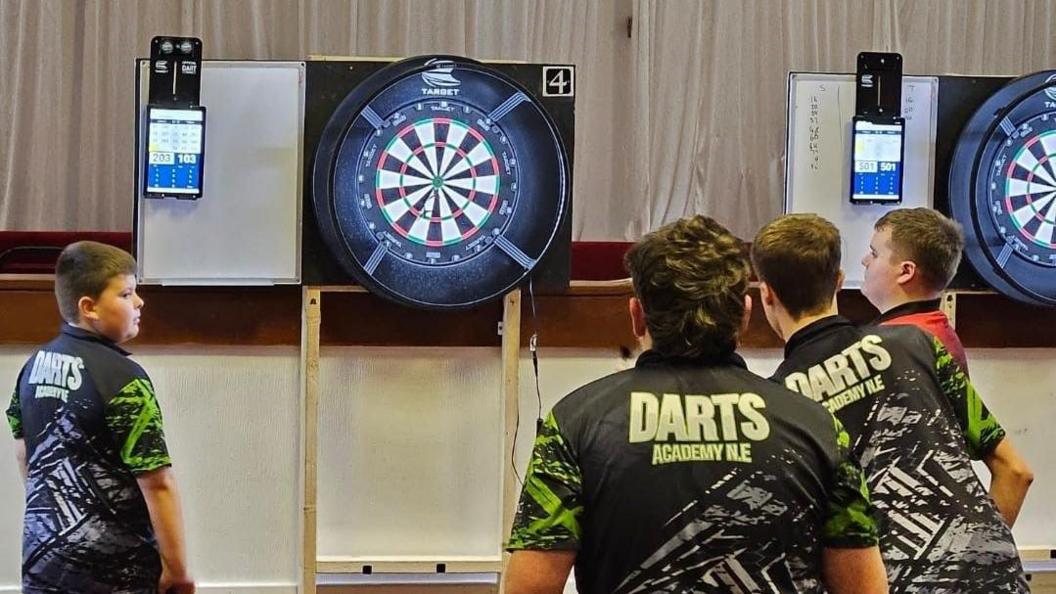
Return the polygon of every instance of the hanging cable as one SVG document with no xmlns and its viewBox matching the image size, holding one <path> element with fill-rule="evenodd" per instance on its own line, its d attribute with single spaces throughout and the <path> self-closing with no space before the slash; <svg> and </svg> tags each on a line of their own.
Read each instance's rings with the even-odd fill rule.
<svg viewBox="0 0 1056 594">
<path fill-rule="evenodd" d="M 541 432 L 543 424 L 541 390 L 539 376 L 538 342 L 537 319 L 537 312 L 534 291 L 534 284 L 533 279 L 529 277 L 528 291 L 531 315 L 531 325 L 532 333 L 529 338 L 529 349 L 531 356 L 533 368 L 534 382 L 537 401 L 536 436 Z M 518 397 L 516 413 L 516 424 L 513 439 L 513 450 L 511 454 L 511 463 L 515 477 L 519 485 L 523 486 L 523 480 L 516 466 L 516 449 L 519 432 L 520 416 L 520 401 Z"/>
<path fill-rule="evenodd" d="M 539 372 L 538 343 L 537 318 L 536 305 L 532 280 L 530 278 L 529 283 L 529 296 L 531 307 L 531 314 L 532 334 L 529 340 L 529 349 L 531 354 L 533 366 L 535 388 L 537 400 L 536 436 L 541 432 L 543 420 L 542 413 L 542 405 Z"/>
</svg>

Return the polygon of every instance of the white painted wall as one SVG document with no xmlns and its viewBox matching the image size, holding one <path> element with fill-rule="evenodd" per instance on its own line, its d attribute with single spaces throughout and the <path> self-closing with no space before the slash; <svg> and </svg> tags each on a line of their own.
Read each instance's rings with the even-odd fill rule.
<svg viewBox="0 0 1056 594">
<path fill-rule="evenodd" d="M 501 471 L 500 364 L 498 348 L 439 349 L 336 348 L 323 350 L 322 377 L 319 535 L 320 555 L 487 554 L 500 546 L 498 476 Z M 139 347 L 136 357 L 154 378 L 166 418 L 168 436 L 185 502 L 193 571 L 208 591 L 238 594 L 292 594 L 296 575 L 298 434 L 298 352 L 292 348 L 179 348 Z M 969 351 L 974 381 L 1039 475 L 1015 531 L 1021 547 L 1056 543 L 1056 524 L 1045 511 L 1056 493 L 1056 460 L 1050 461 L 1047 430 L 1056 424 L 1056 350 L 990 349 Z M 543 411 L 575 387 L 628 365 L 614 351 L 546 349 L 544 335 L 540 365 Z M 0 450 L 0 507 L 0 592 L 17 585 L 23 495 L 13 457 Z M 521 423 L 515 462 L 523 475 L 531 446 L 537 407 L 530 360 L 522 357 Z M 0 347 L 0 386 L 12 383 L 30 349 Z M 745 350 L 751 370 L 769 374 L 780 362 L 780 350 Z"/>
<path fill-rule="evenodd" d="M 338 348 L 325 350 L 321 362 L 319 490 L 319 554 L 342 556 L 388 556 L 499 555 L 498 536 L 501 529 L 500 492 L 496 488 L 500 481 L 502 432 L 499 349 L 485 348 L 441 349 L 386 349 Z"/>
<path fill-rule="evenodd" d="M 1035 479 L 1014 529 L 1017 542 L 1021 547 L 1056 548 L 1056 517 L 1052 512 L 1052 502 L 1056 500 L 1056 459 L 1053 455 L 1053 437 L 1051 433 L 1056 427 L 1056 349 L 974 349 L 967 352 L 973 382 L 988 406 L 1005 428 L 1017 449 L 1025 456 L 1035 471 Z M 984 467 L 979 469 L 981 475 L 988 476 Z"/>
</svg>

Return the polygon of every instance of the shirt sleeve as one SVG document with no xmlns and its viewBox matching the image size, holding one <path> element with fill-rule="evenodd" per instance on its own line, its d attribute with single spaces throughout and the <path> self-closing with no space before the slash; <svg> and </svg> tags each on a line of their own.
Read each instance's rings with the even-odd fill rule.
<svg viewBox="0 0 1056 594">
<path fill-rule="evenodd" d="M 16 385 L 11 397 L 9 405 L 6 412 L 8 423 L 14 439 L 20 439 L 24 438 L 24 433 L 18 386 Z"/>
<path fill-rule="evenodd" d="M 825 546 L 831 548 L 866 548 L 878 545 L 878 525 L 876 511 L 871 501 L 863 470 L 850 451 L 850 436 L 839 421 L 833 416 L 836 439 L 832 481 L 822 532 L 822 541 Z"/>
<path fill-rule="evenodd" d="M 944 397 L 952 404 L 958 423 L 964 433 L 969 455 L 974 459 L 981 459 L 991 452 L 1006 435 L 1005 431 L 987 408 L 965 372 L 938 339 L 933 339 L 936 371 Z"/>
<path fill-rule="evenodd" d="M 162 415 L 151 382 L 147 379 L 134 379 L 120 390 L 106 405 L 105 412 L 106 421 L 122 460 L 134 474 L 140 474 L 171 465 L 171 459 L 168 452 L 164 436 Z"/>
<path fill-rule="evenodd" d="M 582 532 L 580 522 L 583 512 L 581 470 L 551 411 L 542 425 L 535 442 L 532 458 L 528 469 L 507 550 L 579 550 Z"/>
</svg>

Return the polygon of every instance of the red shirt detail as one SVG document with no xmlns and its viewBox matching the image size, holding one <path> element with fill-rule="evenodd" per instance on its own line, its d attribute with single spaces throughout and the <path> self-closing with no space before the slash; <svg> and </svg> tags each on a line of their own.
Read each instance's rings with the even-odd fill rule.
<svg viewBox="0 0 1056 594">
<path fill-rule="evenodd" d="M 961 341 L 944 313 L 938 310 L 915 313 L 911 313 L 882 321 L 880 325 L 913 325 L 932 335 L 940 340 L 946 349 L 955 359 L 967 375 L 969 371 L 966 355 Z"/>
</svg>

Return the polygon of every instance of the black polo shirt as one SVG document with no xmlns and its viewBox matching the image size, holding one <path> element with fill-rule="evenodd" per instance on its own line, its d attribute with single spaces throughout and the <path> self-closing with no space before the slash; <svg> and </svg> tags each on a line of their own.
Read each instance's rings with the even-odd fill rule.
<svg viewBox="0 0 1056 594">
<path fill-rule="evenodd" d="M 862 471 L 848 455 L 849 438 L 827 410 L 749 372 L 738 355 L 712 362 L 668 357 L 648 350 L 632 369 L 605 377 L 566 396 L 551 411 L 537 437 L 508 549 L 513 550 L 576 550 L 576 582 L 581 594 L 626 594 L 644 592 L 823 592 L 819 571 L 821 547 L 866 547 L 876 545 L 877 534 Z"/>
<path fill-rule="evenodd" d="M 852 438 L 853 450 L 864 467 L 875 505 L 882 515 L 881 546 L 892 592 L 967 593 L 989 594 L 1028 591 L 1012 534 L 971 466 L 971 460 L 987 456 L 1006 434 L 942 343 L 914 326 L 856 326 L 842 317 L 831 315 L 796 332 L 786 344 L 785 359 L 775 374 L 774 379 L 824 405 L 838 417 Z"/>
<path fill-rule="evenodd" d="M 24 592 L 106 593 L 117 592 L 156 592 L 161 565 L 147 508 L 135 475 L 171 464 L 163 435 L 162 418 L 149 377 L 116 343 L 88 331 L 64 323 L 59 336 L 33 354 L 22 369 L 7 414 L 14 437 L 25 439 L 28 465 L 22 570 Z"/>
</svg>

